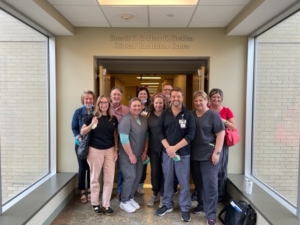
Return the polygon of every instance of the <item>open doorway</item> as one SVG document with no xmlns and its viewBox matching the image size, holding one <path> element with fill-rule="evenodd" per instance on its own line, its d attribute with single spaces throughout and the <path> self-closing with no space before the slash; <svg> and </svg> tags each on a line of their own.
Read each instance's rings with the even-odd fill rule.
<svg viewBox="0 0 300 225">
<path fill-rule="evenodd" d="M 137 88 L 144 86 L 149 89 L 150 95 L 161 92 L 163 84 L 168 83 L 175 87 L 180 87 L 184 93 L 184 103 L 188 109 L 192 109 L 193 105 L 192 96 L 195 91 L 201 89 L 207 92 L 208 86 L 208 76 L 207 78 L 208 70 L 208 58 L 200 58 L 177 59 L 165 58 L 161 59 L 157 58 L 141 59 L 99 58 L 97 60 L 97 66 L 99 77 L 99 93 L 109 95 L 111 88 L 117 86 L 123 90 L 123 95 L 122 104 L 128 105 L 130 99 L 136 96 L 136 92 Z"/>
</svg>

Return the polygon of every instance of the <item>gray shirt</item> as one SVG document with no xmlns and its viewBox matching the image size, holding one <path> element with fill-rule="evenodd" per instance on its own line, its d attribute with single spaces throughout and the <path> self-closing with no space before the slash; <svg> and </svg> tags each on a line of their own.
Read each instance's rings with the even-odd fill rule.
<svg viewBox="0 0 300 225">
<path fill-rule="evenodd" d="M 118 126 L 118 130 L 119 134 L 124 134 L 129 135 L 129 140 L 132 150 L 133 154 L 138 158 L 140 158 L 141 157 L 146 139 L 147 127 L 147 119 L 143 116 L 139 115 L 138 119 L 139 117 L 140 124 L 139 124 L 137 119 L 130 113 L 128 113 L 121 118 Z M 120 156 L 128 156 L 124 149 L 122 144 L 120 142 L 119 146 Z"/>
<path fill-rule="evenodd" d="M 192 141 L 191 160 L 199 161 L 203 161 L 210 160 L 214 149 L 215 148 L 209 144 L 213 144 L 215 145 L 216 140 L 216 136 L 215 134 L 220 132 L 225 129 L 224 125 L 218 112 L 208 109 L 201 117 L 197 117 L 195 110 L 191 113 L 194 115 L 196 122 L 196 131 L 194 140 Z"/>
</svg>

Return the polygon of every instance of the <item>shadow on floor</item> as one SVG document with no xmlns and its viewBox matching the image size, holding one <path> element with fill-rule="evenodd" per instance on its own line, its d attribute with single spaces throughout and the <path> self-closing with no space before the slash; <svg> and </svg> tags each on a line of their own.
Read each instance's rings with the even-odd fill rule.
<svg viewBox="0 0 300 225">
<path fill-rule="evenodd" d="M 155 213 L 158 208 L 159 202 L 156 202 L 154 206 L 151 207 L 147 206 L 147 202 L 153 192 L 149 189 L 145 189 L 145 195 L 136 194 L 135 199 L 142 207 L 134 213 L 128 213 L 124 211 L 119 208 L 119 203 L 116 199 L 116 192 L 114 191 L 111 201 L 111 207 L 114 211 L 114 214 L 110 216 L 103 214 L 104 215 L 99 215 L 94 212 L 92 207 L 90 203 L 82 204 L 79 199 L 80 197 L 79 195 L 75 195 L 70 201 L 67 205 L 53 221 L 50 225 L 91 225 L 95 224 L 114 225 L 145 225 L 164 224 L 175 225 L 184 223 L 181 219 L 181 212 L 179 207 L 178 200 L 179 193 L 175 195 L 174 200 L 174 212 L 168 213 L 162 217 L 157 216 Z M 193 225 L 206 225 L 206 219 L 205 215 L 193 214 L 191 212 L 191 221 L 186 224 Z M 219 213 L 226 203 L 218 203 L 218 211 Z M 194 200 L 192 203 L 193 208 L 198 204 Z M 220 225 L 222 224 L 219 220 L 216 225 Z"/>
</svg>

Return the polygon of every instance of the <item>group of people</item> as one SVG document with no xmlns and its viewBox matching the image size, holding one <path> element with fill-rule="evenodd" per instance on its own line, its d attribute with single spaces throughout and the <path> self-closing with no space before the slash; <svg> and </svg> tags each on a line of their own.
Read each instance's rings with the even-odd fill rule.
<svg viewBox="0 0 300 225">
<path fill-rule="evenodd" d="M 75 139 L 75 152 L 76 152 L 82 136 L 90 132 L 89 153 L 86 160 L 78 158 L 79 171 L 78 176 L 78 188 L 81 193 L 81 203 L 90 201 L 96 213 L 110 215 L 114 212 L 110 205 L 110 201 L 113 188 L 116 161 L 118 161 L 117 185 L 118 198 L 120 202 L 120 208 L 125 211 L 131 213 L 139 209 L 140 205 L 134 200 L 135 192 L 143 193 L 143 184 L 145 180 L 147 167 L 146 160 L 149 156 L 151 169 L 152 196 L 147 203 L 149 207 L 160 201 L 159 207 L 155 214 L 162 216 L 173 211 L 173 198 L 178 182 L 180 186 L 179 203 L 182 212 L 181 219 L 186 222 L 191 221 L 190 212 L 191 207 L 190 188 L 190 173 L 194 181 L 198 204 L 192 211 L 194 214 L 205 213 L 208 225 L 216 224 L 217 202 L 223 200 L 226 190 L 228 155 L 228 146 L 224 145 L 225 128 L 235 129 L 236 125 L 232 111 L 222 105 L 223 93 L 220 89 L 212 89 L 208 95 L 203 91 L 196 91 L 193 96 L 195 110 L 191 111 L 187 109 L 183 103 L 184 94 L 180 88 L 174 88 L 169 84 L 163 84 L 162 93 L 154 94 L 151 99 L 147 87 L 142 87 L 137 90 L 137 96 L 131 99 L 128 107 L 121 104 L 122 96 L 122 90 L 117 87 L 112 88 L 110 96 L 101 95 L 94 106 L 95 95 L 90 91 L 84 92 L 81 99 L 83 106 L 75 111 L 72 121 L 72 128 Z M 100 187 L 99 179 L 102 169 L 104 174 L 103 178 L 102 203 L 99 202 Z"/>
</svg>

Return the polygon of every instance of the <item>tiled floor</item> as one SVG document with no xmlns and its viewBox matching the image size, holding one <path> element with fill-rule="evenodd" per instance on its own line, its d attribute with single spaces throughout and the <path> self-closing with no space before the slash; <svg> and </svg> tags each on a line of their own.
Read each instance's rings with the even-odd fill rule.
<svg viewBox="0 0 300 225">
<path fill-rule="evenodd" d="M 146 194 L 142 195 L 136 194 L 135 200 L 140 204 L 141 208 L 134 213 L 128 213 L 124 211 L 119 208 L 119 203 L 116 199 L 116 194 L 112 195 L 111 206 L 115 213 L 111 216 L 104 215 L 99 215 L 94 212 L 92 207 L 89 203 L 85 204 L 80 203 L 79 199 L 79 195 L 75 195 L 70 201 L 67 205 L 62 211 L 54 220 L 50 225 L 91 225 L 95 224 L 114 225 L 147 225 L 162 224 L 175 225 L 179 224 L 200 225 L 206 225 L 206 219 L 204 215 L 197 215 L 191 213 L 191 221 L 188 223 L 184 223 L 181 219 L 181 212 L 178 203 L 178 195 L 180 194 L 175 195 L 174 202 L 175 202 L 174 211 L 169 213 L 162 217 L 157 216 L 155 213 L 158 208 L 159 202 L 155 203 L 154 207 L 148 207 L 147 204 L 148 199 L 151 197 L 152 191 L 149 189 L 145 189 Z M 225 203 L 218 203 L 218 212 L 224 207 Z M 194 208 L 198 202 L 194 202 L 192 204 Z M 220 225 L 222 224 L 219 220 L 216 225 Z"/>
</svg>

